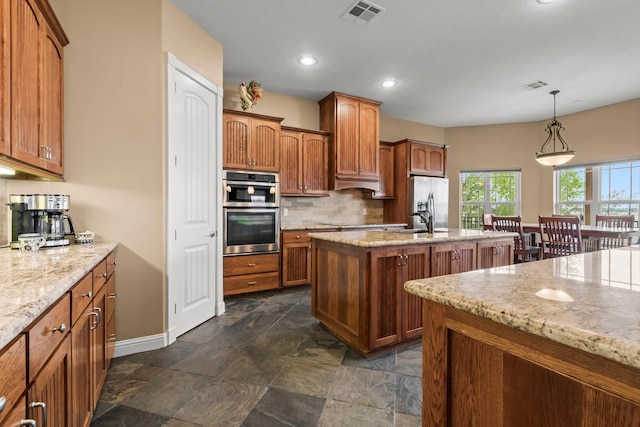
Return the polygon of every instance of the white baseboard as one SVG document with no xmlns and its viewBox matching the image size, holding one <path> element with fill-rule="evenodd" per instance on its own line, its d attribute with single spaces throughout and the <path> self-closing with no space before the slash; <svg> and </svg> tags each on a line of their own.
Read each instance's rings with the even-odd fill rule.
<svg viewBox="0 0 640 427">
<path fill-rule="evenodd" d="M 165 347 L 169 344 L 167 335 L 167 333 L 153 335 L 126 340 L 116 341 L 114 352 L 114 357 L 120 357 L 142 352 L 160 349 Z"/>
</svg>

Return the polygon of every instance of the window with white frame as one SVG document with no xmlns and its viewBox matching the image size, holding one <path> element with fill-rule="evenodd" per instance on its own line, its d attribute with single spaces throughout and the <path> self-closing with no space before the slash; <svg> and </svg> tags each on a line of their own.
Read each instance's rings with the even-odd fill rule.
<svg viewBox="0 0 640 427">
<path fill-rule="evenodd" d="M 482 229 L 484 214 L 492 214 L 502 216 L 511 216 L 520 215 L 520 178 L 521 172 L 517 170 L 502 170 L 498 171 L 461 171 L 460 176 L 460 227 L 464 229 Z"/>
<path fill-rule="evenodd" d="M 640 220 L 640 160 L 627 160 L 618 162 L 584 165 L 578 165 L 556 168 L 554 172 L 555 190 L 555 198 L 554 213 L 577 215 L 584 219 L 585 224 L 595 224 L 595 215 L 634 215 L 636 221 Z"/>
</svg>

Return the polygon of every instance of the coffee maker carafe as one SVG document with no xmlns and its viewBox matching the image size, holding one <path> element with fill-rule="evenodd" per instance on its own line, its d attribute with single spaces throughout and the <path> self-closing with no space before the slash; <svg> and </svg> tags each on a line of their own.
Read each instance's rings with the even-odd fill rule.
<svg viewBox="0 0 640 427">
<path fill-rule="evenodd" d="M 48 247 L 69 245 L 68 236 L 74 234 L 73 225 L 70 218 L 66 213 L 69 208 L 70 195 L 50 195 L 38 194 L 36 195 L 10 195 L 9 200 L 12 213 L 12 239 L 10 248 L 19 248 L 18 235 L 28 233 L 37 233 L 45 237 L 46 241 L 44 246 Z"/>
</svg>

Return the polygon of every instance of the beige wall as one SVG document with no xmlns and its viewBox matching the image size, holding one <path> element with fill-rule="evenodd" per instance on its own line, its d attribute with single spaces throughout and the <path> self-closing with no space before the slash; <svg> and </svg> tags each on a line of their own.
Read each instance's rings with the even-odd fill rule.
<svg viewBox="0 0 640 427">
<path fill-rule="evenodd" d="M 118 293 L 117 332 L 119 340 L 162 333 L 165 329 L 165 176 L 165 123 L 166 49 L 219 85 L 222 79 L 222 47 L 182 14 L 167 0 L 113 0 L 106 2 L 88 2 L 84 0 L 51 0 L 52 5 L 71 42 L 65 49 L 65 183 L 53 183 L 7 180 L 7 193 L 62 193 L 71 195 L 71 214 L 77 230 L 89 229 L 97 233 L 97 239 L 119 241 L 117 289 Z"/>
<path fill-rule="evenodd" d="M 539 122 L 516 124 L 450 128 L 446 128 L 446 143 L 450 145 L 448 156 L 448 175 L 450 179 L 450 209 L 449 220 L 451 226 L 458 226 L 459 218 L 459 170 L 503 168 L 522 168 L 522 219 L 527 222 L 536 221 L 539 214 L 551 214 L 553 210 L 553 168 L 541 166 L 534 160 L 534 156 L 546 138 L 545 128 L 549 120 Z M 592 162 L 640 157 L 640 98 L 629 101 L 557 118 L 566 129 L 562 134 L 572 150 L 577 151 L 576 155 L 569 164 L 580 164 Z"/>
</svg>

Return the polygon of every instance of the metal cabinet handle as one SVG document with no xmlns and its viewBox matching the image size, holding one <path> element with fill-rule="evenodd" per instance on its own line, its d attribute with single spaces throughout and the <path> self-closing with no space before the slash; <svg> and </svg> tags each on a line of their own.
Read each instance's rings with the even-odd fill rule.
<svg viewBox="0 0 640 427">
<path fill-rule="evenodd" d="M 296 239 L 300 239 L 302 237 L 300 235 L 296 235 Z"/>
<path fill-rule="evenodd" d="M 37 424 L 35 420 L 29 419 L 24 419 L 20 421 L 19 426 L 28 426 L 37 427 Z"/>
<path fill-rule="evenodd" d="M 254 285 L 258 282 L 254 281 L 251 281 L 246 283 L 249 285 Z"/>
<path fill-rule="evenodd" d="M 116 297 L 116 293 L 112 293 L 114 294 L 109 294 L 107 298 L 111 299 L 115 299 Z"/>
<path fill-rule="evenodd" d="M 89 293 L 84 293 L 80 295 L 83 297 L 92 298 L 92 296 L 93 296 L 91 291 L 87 292 Z"/>
<path fill-rule="evenodd" d="M 98 277 L 102 277 L 106 279 L 107 278 L 107 274 L 106 272 L 102 274 Z"/>
<path fill-rule="evenodd" d="M 92 311 L 93 312 L 88 313 L 89 316 L 96 316 L 96 321 L 90 326 L 90 330 L 94 330 L 97 328 L 98 324 L 98 315 L 97 313 Z"/>
<path fill-rule="evenodd" d="M 43 415 L 43 420 L 42 427 L 46 427 L 47 423 L 47 413 L 46 404 L 43 402 L 31 402 L 30 407 L 34 409 L 38 407 L 42 409 Z"/>
<path fill-rule="evenodd" d="M 398 261 L 397 265 L 400 266 L 402 265 L 402 254 L 398 254 Z"/>
<path fill-rule="evenodd" d="M 52 328 L 51 332 L 59 332 L 63 334 L 65 333 L 67 328 L 66 326 L 63 322 L 59 327 L 55 328 Z"/>
<path fill-rule="evenodd" d="M 111 334 L 110 339 L 109 337 L 109 341 L 115 342 L 116 340 L 116 336 L 115 334 Z"/>
<path fill-rule="evenodd" d="M 256 265 L 256 263 L 248 263 L 247 266 L 250 267 L 255 267 Z"/>
<path fill-rule="evenodd" d="M 404 259 L 403 264 L 405 266 L 409 265 L 408 264 L 408 255 L 405 253 L 403 256 Z"/>
<path fill-rule="evenodd" d="M 4 396 L 0 397 L 0 412 L 1 414 L 4 410 L 6 405 L 6 398 L 7 397 Z"/>
<path fill-rule="evenodd" d="M 102 308 L 98 307 L 94 307 L 93 309 L 96 313 L 97 314 L 97 318 L 96 325 L 100 323 L 102 319 Z"/>
</svg>

